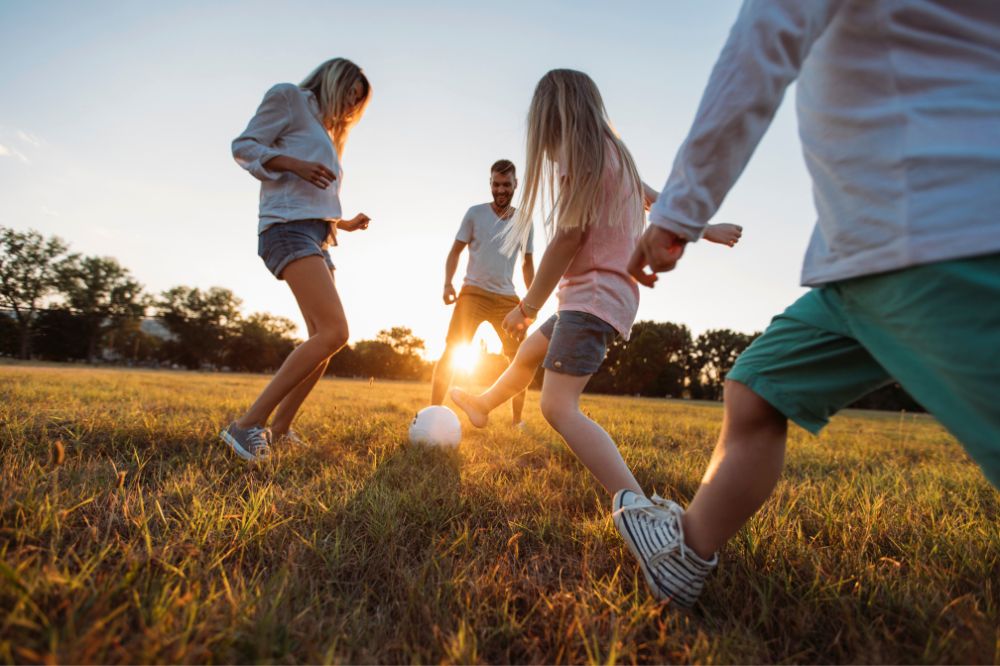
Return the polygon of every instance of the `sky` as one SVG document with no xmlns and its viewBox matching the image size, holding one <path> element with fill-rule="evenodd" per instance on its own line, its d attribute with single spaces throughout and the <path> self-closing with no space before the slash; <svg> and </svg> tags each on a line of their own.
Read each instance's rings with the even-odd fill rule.
<svg viewBox="0 0 1000 666">
<path fill-rule="evenodd" d="M 611 118 L 647 182 L 660 189 L 689 128 L 709 74 L 740 5 L 731 0 L 437 2 L 79 2 L 0 0 L 0 225 L 61 236 L 78 253 L 115 257 L 153 294 L 177 285 L 229 288 L 242 299 L 244 312 L 268 311 L 304 325 L 288 286 L 272 277 L 256 254 L 258 182 L 233 162 L 229 142 L 243 130 L 270 85 L 301 80 L 318 64 L 333 56 L 349 57 L 364 69 L 373 86 L 373 99 L 343 152 L 342 202 L 345 218 L 362 211 L 373 219 L 368 231 L 342 234 L 332 253 L 353 343 L 393 326 L 407 326 L 426 341 L 430 359 L 441 352 L 451 310 L 441 302 L 445 258 L 466 209 L 489 200 L 489 165 L 503 157 L 523 168 L 525 117 L 534 85 L 549 68 L 566 67 L 587 71 L 600 88 Z M 642 289 L 639 318 L 686 324 L 695 335 L 711 328 L 757 331 L 801 294 L 799 270 L 816 213 L 797 137 L 791 89 L 766 137 L 713 221 L 743 225 L 744 240 L 734 249 L 703 242 L 690 246 L 677 270 L 662 277 L 654 290 Z M 499 342 L 485 324 L 478 335 L 493 352 Z M 536 222 L 536 265 L 541 258 L 545 234 Z M 555 311 L 554 295 L 540 316 Z M 518 264 L 514 283 L 524 293 Z M 464 273 L 465 253 L 455 283 Z"/>
</svg>

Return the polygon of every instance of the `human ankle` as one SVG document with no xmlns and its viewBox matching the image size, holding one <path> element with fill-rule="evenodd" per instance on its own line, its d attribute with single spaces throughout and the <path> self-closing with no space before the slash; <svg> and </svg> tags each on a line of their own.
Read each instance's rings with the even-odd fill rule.
<svg viewBox="0 0 1000 666">
<path fill-rule="evenodd" d="M 699 527 L 686 511 L 681 518 L 685 546 L 705 561 L 710 561 L 714 558 L 717 551 L 720 546 L 716 546 L 706 539 L 704 535 L 699 531 Z"/>
<path fill-rule="evenodd" d="M 246 417 L 242 417 L 234 421 L 234 422 L 238 428 L 242 430 L 246 430 L 252 427 L 260 427 L 260 423 L 252 421 Z"/>
</svg>

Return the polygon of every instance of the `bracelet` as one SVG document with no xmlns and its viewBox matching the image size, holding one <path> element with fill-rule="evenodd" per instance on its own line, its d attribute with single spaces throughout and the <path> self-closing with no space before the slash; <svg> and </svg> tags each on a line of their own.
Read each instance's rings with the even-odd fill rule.
<svg viewBox="0 0 1000 666">
<path fill-rule="evenodd" d="M 518 308 L 522 315 L 526 318 L 533 319 L 539 312 L 540 308 L 536 308 L 528 304 L 524 300 L 520 300 L 518 304 Z M 529 314 L 529 311 L 533 311 L 535 314 Z"/>
</svg>

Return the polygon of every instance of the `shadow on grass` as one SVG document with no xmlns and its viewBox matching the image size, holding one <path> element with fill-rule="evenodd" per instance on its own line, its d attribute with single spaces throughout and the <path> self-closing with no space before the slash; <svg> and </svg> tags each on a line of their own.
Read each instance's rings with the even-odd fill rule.
<svg viewBox="0 0 1000 666">
<path fill-rule="evenodd" d="M 311 547 L 293 552 L 278 570 L 269 575 L 252 620 L 242 626 L 233 646 L 235 661 L 286 659 L 293 654 L 306 661 L 393 662 L 440 659 L 433 632 L 452 625 L 460 614 L 454 580 L 454 559 L 441 556 L 441 546 L 451 522 L 463 516 L 460 482 L 461 459 L 457 451 L 405 446 L 396 447 L 377 463 L 374 473 L 345 501 L 325 514 L 312 513 L 301 527 L 301 537 Z"/>
</svg>

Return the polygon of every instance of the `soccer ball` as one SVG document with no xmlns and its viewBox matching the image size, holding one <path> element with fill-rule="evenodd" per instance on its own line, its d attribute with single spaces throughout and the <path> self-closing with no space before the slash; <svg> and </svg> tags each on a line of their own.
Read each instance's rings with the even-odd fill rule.
<svg viewBox="0 0 1000 666">
<path fill-rule="evenodd" d="M 413 419 L 409 428 L 409 440 L 411 444 L 416 444 L 449 448 L 457 447 L 461 439 L 461 426 L 458 418 L 452 410 L 444 406 L 429 406 L 418 412 Z"/>
</svg>

